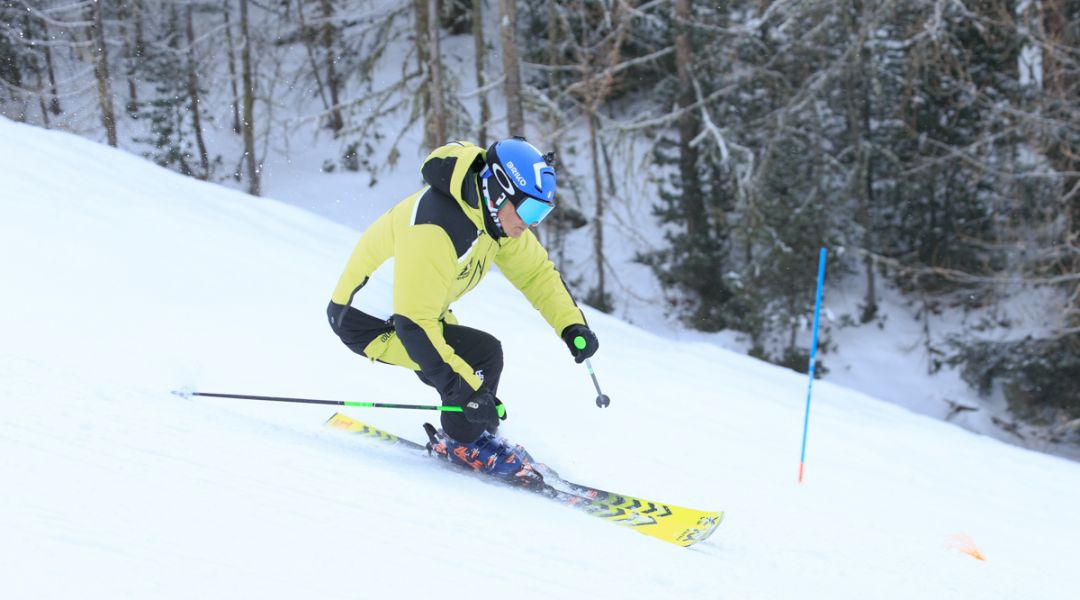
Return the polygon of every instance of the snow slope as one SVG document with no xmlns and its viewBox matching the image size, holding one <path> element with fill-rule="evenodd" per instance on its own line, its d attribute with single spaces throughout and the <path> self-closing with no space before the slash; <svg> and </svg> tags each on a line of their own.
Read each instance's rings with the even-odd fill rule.
<svg viewBox="0 0 1080 600">
<path fill-rule="evenodd" d="M 816 385 L 805 484 L 795 484 L 806 381 L 799 375 L 705 343 L 667 341 L 597 312 L 587 313 L 602 342 L 594 366 L 612 407 L 600 411 L 588 376 L 523 298 L 497 273 L 454 308 L 462 322 L 487 329 L 503 340 L 507 361 L 501 392 L 511 415 L 502 432 L 571 479 L 681 505 L 728 511 L 724 523 L 710 541 L 687 551 L 515 491 L 495 487 L 320 426 L 332 411 L 322 407 L 207 399 L 183 400 L 168 391 L 187 385 L 205 391 L 428 403 L 435 397 L 406 370 L 366 363 L 343 347 L 325 324 L 324 305 L 358 233 L 287 205 L 184 178 L 130 155 L 77 138 L 0 120 L 0 486 L 0 593 L 6 598 L 431 598 L 480 594 L 509 598 L 1074 598 L 1080 586 L 1075 540 L 1079 532 L 1080 465 L 1000 443 L 825 382 Z M 356 409 L 346 413 L 417 440 L 424 414 Z M 955 534 L 969 535 L 987 560 L 981 562 L 951 547 Z"/>
</svg>

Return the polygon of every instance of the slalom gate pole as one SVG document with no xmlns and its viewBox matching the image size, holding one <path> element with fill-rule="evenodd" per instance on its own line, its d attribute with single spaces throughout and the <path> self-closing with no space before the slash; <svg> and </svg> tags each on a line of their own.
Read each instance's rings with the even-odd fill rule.
<svg viewBox="0 0 1080 600">
<path fill-rule="evenodd" d="M 237 399 L 311 404 L 330 405 L 353 407 L 430 410 L 449 412 L 463 412 L 462 407 L 454 406 L 422 405 L 345 401 L 265 396 L 233 394 L 213 393 L 184 390 L 178 390 L 171 393 L 185 398 L 189 398 L 194 396 Z"/>
<path fill-rule="evenodd" d="M 815 374 L 815 361 L 818 342 L 819 321 L 823 290 L 827 251 L 823 246 L 820 250 L 817 283 L 813 329 L 808 371 L 809 379 L 804 420 L 802 443 L 798 476 L 798 481 L 801 485 L 803 480 L 806 446 L 812 387 Z"/>
</svg>

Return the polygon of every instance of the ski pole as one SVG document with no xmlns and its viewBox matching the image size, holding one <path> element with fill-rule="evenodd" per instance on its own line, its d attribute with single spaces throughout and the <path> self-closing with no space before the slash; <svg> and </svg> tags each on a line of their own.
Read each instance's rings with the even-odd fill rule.
<svg viewBox="0 0 1080 600">
<path fill-rule="evenodd" d="M 431 410 L 449 412 L 463 412 L 462 407 L 456 406 L 424 405 L 346 401 L 264 396 L 199 392 L 183 389 L 173 391 L 172 394 L 185 398 L 190 398 L 194 396 L 283 402 L 342 406 L 355 407 Z"/>
<path fill-rule="evenodd" d="M 590 376 L 598 394 L 596 401 L 598 407 L 604 408 L 610 405 L 610 399 L 607 395 L 602 393 L 593 369 L 590 359 L 586 359 L 585 362 Z"/>
</svg>

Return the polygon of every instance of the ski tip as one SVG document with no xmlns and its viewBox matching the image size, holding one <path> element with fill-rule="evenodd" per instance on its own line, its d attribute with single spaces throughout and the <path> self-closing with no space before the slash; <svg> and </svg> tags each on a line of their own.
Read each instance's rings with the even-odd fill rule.
<svg viewBox="0 0 1080 600">
<path fill-rule="evenodd" d="M 722 522 L 724 515 L 724 511 L 720 511 L 704 515 L 698 519 L 697 527 L 686 530 L 680 536 L 678 543 L 685 547 L 689 547 L 704 541 L 710 537 L 716 530 Z"/>
<path fill-rule="evenodd" d="M 185 399 L 189 399 L 196 395 L 196 391 L 193 387 L 186 386 L 179 389 L 171 391 L 171 394 L 178 396 Z"/>
</svg>

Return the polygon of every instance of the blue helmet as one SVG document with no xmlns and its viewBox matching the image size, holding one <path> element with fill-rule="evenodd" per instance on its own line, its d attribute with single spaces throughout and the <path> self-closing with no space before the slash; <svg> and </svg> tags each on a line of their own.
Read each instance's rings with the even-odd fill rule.
<svg viewBox="0 0 1080 600">
<path fill-rule="evenodd" d="M 553 153 L 544 154 L 519 136 L 494 143 L 488 150 L 486 156 L 488 169 L 485 175 L 488 180 L 489 209 L 496 211 L 508 200 L 514 206 L 520 218 L 528 225 L 534 225 L 542 220 L 553 210 L 556 184 Z"/>
</svg>

